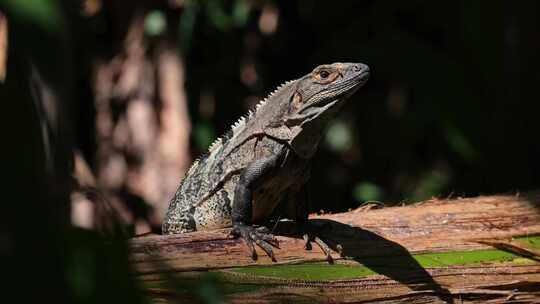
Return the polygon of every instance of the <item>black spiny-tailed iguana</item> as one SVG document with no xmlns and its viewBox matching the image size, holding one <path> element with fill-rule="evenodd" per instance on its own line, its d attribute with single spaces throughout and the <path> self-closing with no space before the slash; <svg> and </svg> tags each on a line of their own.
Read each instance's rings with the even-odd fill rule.
<svg viewBox="0 0 540 304">
<path fill-rule="evenodd" d="M 267 230 L 257 229 L 252 225 L 266 223 L 275 215 L 298 221 L 304 232 L 308 232 L 307 225 L 308 211 L 305 196 L 305 184 L 309 177 L 309 162 L 315 152 L 327 122 L 334 117 L 346 99 L 366 82 L 369 76 L 369 67 L 359 63 L 335 63 L 316 67 L 312 72 L 297 80 L 286 82 L 258 104 L 255 111 L 240 119 L 227 133 L 212 144 L 207 154 L 196 160 L 186 174 L 171 202 L 162 227 L 163 233 L 170 234 L 229 227 L 233 227 L 232 234 L 242 237 L 250 249 L 252 257 L 256 258 L 254 243 L 260 247 L 274 260 L 272 245 L 277 247 L 275 239 Z M 307 246 L 315 236 L 304 234 Z M 329 257 L 329 252 L 318 242 Z"/>
</svg>

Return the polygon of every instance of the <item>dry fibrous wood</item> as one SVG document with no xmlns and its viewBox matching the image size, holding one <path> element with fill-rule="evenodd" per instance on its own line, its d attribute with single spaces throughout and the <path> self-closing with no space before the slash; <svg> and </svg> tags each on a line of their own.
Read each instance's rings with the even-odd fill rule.
<svg viewBox="0 0 540 304">
<path fill-rule="evenodd" d="M 524 303 L 540 299 L 540 267 L 538 250 L 522 246 L 522 242 L 512 240 L 516 237 L 540 235 L 540 192 L 522 194 L 488 196 L 460 199 L 435 199 L 411 205 L 378 209 L 364 207 L 346 213 L 315 215 L 310 217 L 314 224 L 321 226 L 322 237 L 333 248 L 342 247 L 342 255 L 335 253 L 333 258 L 336 265 L 357 265 L 372 270 L 374 274 L 356 278 L 311 280 L 303 278 L 286 278 L 234 271 L 234 269 L 250 269 L 254 266 L 289 267 L 294 271 L 298 264 L 327 261 L 322 251 L 313 243 L 313 250 L 305 250 L 303 241 L 300 237 L 279 236 L 280 248 L 275 250 L 277 262 L 273 262 L 260 250 L 258 260 L 253 261 L 242 241 L 229 236 L 229 229 L 165 236 L 156 235 L 137 238 L 131 241 L 131 262 L 140 280 L 148 283 L 165 282 L 164 274 L 196 274 L 202 271 L 218 271 L 228 282 L 242 284 L 264 284 L 270 287 L 250 292 L 232 293 L 226 299 L 231 302 L 254 303 L 269 303 L 285 299 L 292 301 L 339 302 L 378 301 L 388 303 L 414 303 L 459 300 L 482 303 L 489 301 L 497 303 L 506 301 Z M 521 256 L 522 263 L 499 261 L 477 262 L 471 265 L 421 266 L 416 257 L 428 254 L 476 252 L 480 250 L 499 250 Z M 170 299 L 173 295 L 160 288 L 148 289 L 157 299 Z M 324 263 L 320 267 L 332 267 Z"/>
<path fill-rule="evenodd" d="M 323 227 L 324 233 L 343 246 L 344 254 L 355 253 L 351 256 L 380 255 L 387 248 L 397 244 L 411 253 L 436 252 L 491 248 L 482 241 L 488 239 L 501 239 L 540 233 L 540 194 L 534 193 L 526 195 L 503 195 L 451 200 L 433 200 L 409 206 L 386 208 L 367 211 L 357 210 L 345 213 L 314 216 L 310 218 L 330 227 Z M 273 262 L 260 250 L 258 261 L 253 261 L 242 241 L 230 237 L 228 229 L 165 236 L 150 236 L 132 239 L 132 262 L 137 272 L 142 274 L 169 270 L 184 271 L 256 265 L 268 265 L 327 260 L 324 254 L 315 247 L 310 251 L 303 250 L 304 243 L 300 238 L 279 237 L 280 249 L 275 250 L 277 263 Z M 157 266 L 154 261 L 163 262 Z M 339 259 L 337 252 L 333 257 Z"/>
</svg>

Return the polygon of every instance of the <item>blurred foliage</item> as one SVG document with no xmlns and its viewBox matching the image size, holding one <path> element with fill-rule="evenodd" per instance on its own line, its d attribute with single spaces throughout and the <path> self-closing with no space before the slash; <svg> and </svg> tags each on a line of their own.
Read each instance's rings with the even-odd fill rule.
<svg viewBox="0 0 540 304">
<path fill-rule="evenodd" d="M 10 0 L 2 0 L 2 4 L 9 13 L 11 18 L 22 20 L 27 24 L 32 24 L 45 31 L 52 32 L 58 32 L 65 25 L 61 6 L 60 6 L 58 1 L 50 0 L 34 0 L 30 1 Z"/>
<path fill-rule="evenodd" d="M 136 283 L 136 278 L 132 276 L 127 257 L 128 253 L 127 243 L 120 239 L 104 239 L 95 232 L 78 229 L 70 229 L 66 235 L 66 252 L 64 258 L 64 269 L 66 274 L 67 290 L 73 303 L 146 303 Z"/>
<path fill-rule="evenodd" d="M 164 31 L 167 25 L 166 24 L 166 20 L 164 15 L 163 12 L 162 12 L 158 10 L 154 10 L 146 15 L 145 22 L 145 31 L 148 35 L 152 36 L 156 36 L 162 34 L 163 34 Z"/>
<path fill-rule="evenodd" d="M 452 194 L 466 196 L 537 188 L 540 181 L 539 105 L 537 87 L 540 82 L 539 53 L 540 3 L 533 1 L 354 1 L 253 1 L 187 0 L 183 1 L 125 1 L 119 4 L 146 11 L 145 28 L 149 45 L 168 31 L 168 11 L 182 9 L 177 40 L 186 69 L 186 86 L 193 125 L 193 158 L 202 153 L 218 134 L 224 133 L 236 119 L 282 82 L 302 76 L 319 64 L 340 61 L 365 62 L 372 68 L 372 77 L 365 87 L 353 96 L 340 115 L 330 126 L 313 164 L 312 183 L 313 210 L 344 211 L 364 201 L 413 201 Z M 17 186 L 7 188 L 9 198 L 2 204 L 8 233 L 1 236 L 1 251 L 14 260 L 7 272 L 12 281 L 6 290 L 28 289 L 18 300 L 46 298 L 74 303 L 145 302 L 130 273 L 125 242 L 101 237 L 97 233 L 64 227 L 61 220 L 68 194 L 52 195 L 46 153 L 28 82 L 32 63 L 74 115 L 68 118 L 78 127 L 62 127 L 92 160 L 93 106 L 88 80 L 94 56 L 98 54 L 110 56 L 105 46 L 115 43 L 116 22 L 101 0 L 86 16 L 81 2 L 45 0 L 0 0 L 0 11 L 8 16 L 10 34 L 7 79 L 0 85 L 4 116 L 2 128 L 8 143 L 2 150 L 8 162 L 4 175 Z M 193 293 L 203 302 L 213 303 L 221 300 L 220 291 L 210 279 Z M 55 163 L 67 168 L 69 159 Z M 169 7 L 174 2 L 182 7 Z"/>
<path fill-rule="evenodd" d="M 179 40 L 184 51 L 190 51 L 193 36 L 195 31 L 195 24 L 197 17 L 203 14 L 208 17 L 202 22 L 207 22 L 220 31 L 229 31 L 233 26 L 238 27 L 245 26 L 252 8 L 247 0 L 221 1 L 223 0 L 190 0 L 185 2 L 183 14 L 180 23 L 180 35 Z M 226 9 L 226 6 L 230 6 L 230 9 Z"/>
<path fill-rule="evenodd" d="M 337 120 L 331 123 L 326 132 L 325 139 L 326 143 L 329 147 L 331 149 L 337 152 L 342 152 L 346 151 L 351 148 L 352 142 L 352 136 L 350 128 L 341 121 Z"/>
<path fill-rule="evenodd" d="M 414 188 L 410 190 L 411 194 L 412 194 L 410 198 L 405 198 L 409 201 L 414 202 L 427 199 L 434 197 L 440 197 L 444 190 L 447 186 L 449 181 L 448 170 L 435 170 L 428 172 L 422 174 L 418 180 L 418 184 L 414 185 Z"/>
<path fill-rule="evenodd" d="M 211 123 L 202 121 L 194 126 L 193 135 L 194 141 L 197 147 L 201 150 L 206 150 L 216 138 L 216 134 L 214 129 Z"/>
<path fill-rule="evenodd" d="M 356 185 L 353 189 L 353 194 L 356 199 L 361 202 L 377 201 L 381 199 L 383 195 L 383 190 L 378 186 L 372 183 L 366 182 L 361 182 Z"/>
</svg>

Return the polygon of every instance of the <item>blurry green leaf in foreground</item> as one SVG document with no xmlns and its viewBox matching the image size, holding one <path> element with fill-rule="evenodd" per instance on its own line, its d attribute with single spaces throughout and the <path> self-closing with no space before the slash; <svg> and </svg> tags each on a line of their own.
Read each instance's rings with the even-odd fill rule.
<svg viewBox="0 0 540 304">
<path fill-rule="evenodd" d="M 128 258 L 128 244 L 123 240 L 115 238 L 111 239 L 104 238 L 96 232 L 76 228 L 68 231 L 63 245 L 64 253 L 63 259 L 67 285 L 69 289 L 65 291 L 71 296 L 71 303 L 147 303 L 138 286 L 136 279 L 132 274 Z"/>
<path fill-rule="evenodd" d="M 359 183 L 354 187 L 353 194 L 354 198 L 358 201 L 364 202 L 365 201 L 376 201 L 381 199 L 383 194 L 383 190 L 378 186 L 375 184 L 368 182 L 361 182 L 363 183 Z"/>
<path fill-rule="evenodd" d="M 200 283 L 195 288 L 195 294 L 198 296 L 202 303 L 213 304 L 224 303 L 223 298 L 223 293 L 220 289 L 218 278 L 212 274 L 205 274 L 202 278 L 198 283 Z"/>
<path fill-rule="evenodd" d="M 95 253 L 91 248 L 74 248 L 66 261 L 67 281 L 71 288 L 72 288 L 73 294 L 78 300 L 82 302 L 96 294 L 96 283 L 98 278 L 96 273 L 97 263 Z"/>
<path fill-rule="evenodd" d="M 153 10 L 155 11 L 152 11 L 146 16 L 145 21 L 145 31 L 148 35 L 152 36 L 156 36 L 162 34 L 166 27 L 166 20 L 164 15 L 161 11 L 157 10 Z"/>
<path fill-rule="evenodd" d="M 342 152 L 350 148 L 352 144 L 352 135 L 350 130 L 344 122 L 340 120 L 337 120 L 331 124 L 328 129 L 326 133 L 325 139 L 325 143 L 333 150 L 338 152 Z"/>
<path fill-rule="evenodd" d="M 196 145 L 200 150 L 206 150 L 210 145 L 216 138 L 215 131 L 213 127 L 210 123 L 206 122 L 201 122 L 196 124 L 194 128 L 193 134 Z"/>
<path fill-rule="evenodd" d="M 48 32 L 58 32 L 63 26 L 63 22 L 61 8 L 57 1 L 45 0 L 26 0 L 22 1 L 14 0 L 5 0 L 1 1 L 1 7 L 5 8 L 7 14 L 21 22 L 37 25 Z"/>
</svg>

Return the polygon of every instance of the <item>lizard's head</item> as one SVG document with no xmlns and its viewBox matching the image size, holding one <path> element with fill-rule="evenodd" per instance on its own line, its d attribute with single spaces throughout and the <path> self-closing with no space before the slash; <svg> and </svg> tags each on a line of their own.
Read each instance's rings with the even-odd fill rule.
<svg viewBox="0 0 540 304">
<path fill-rule="evenodd" d="M 283 98 L 282 101 L 287 103 L 281 105 L 283 112 L 279 116 L 279 121 L 268 127 L 265 132 L 270 135 L 287 141 L 295 152 L 302 157 L 307 158 L 311 157 L 314 153 L 328 121 L 333 118 L 345 100 L 364 84 L 368 79 L 370 73 L 367 65 L 359 63 L 335 63 L 319 66 L 305 76 L 288 84 L 284 91 L 289 95 L 288 99 Z"/>
<path fill-rule="evenodd" d="M 288 124 L 295 124 L 295 122 L 306 120 L 318 115 L 341 103 L 365 83 L 369 77 L 369 66 L 359 63 L 332 63 L 334 64 L 322 65 L 317 67 L 310 73 L 296 81 L 296 88 L 292 99 L 289 106 L 289 114 L 285 121 L 289 120 Z"/>
</svg>

